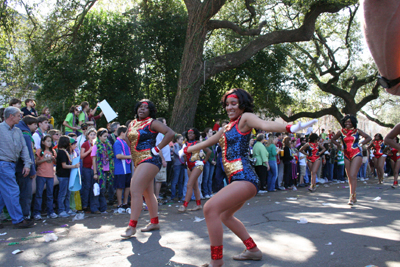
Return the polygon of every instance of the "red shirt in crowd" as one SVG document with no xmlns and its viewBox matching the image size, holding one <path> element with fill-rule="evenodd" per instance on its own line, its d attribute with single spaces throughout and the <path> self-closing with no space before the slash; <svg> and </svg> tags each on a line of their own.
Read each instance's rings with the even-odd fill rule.
<svg viewBox="0 0 400 267">
<path fill-rule="evenodd" d="M 92 157 L 90 152 L 84 159 L 83 157 L 83 167 L 86 168 L 92 168 Z M 86 149 L 85 150 L 86 153 L 90 148 L 92 145 L 88 142 L 90 141 L 87 141 L 82 144 L 82 148 Z"/>
<path fill-rule="evenodd" d="M 215 123 L 212 129 L 214 131 L 218 131 L 220 127 L 221 126 L 217 123 Z"/>
</svg>

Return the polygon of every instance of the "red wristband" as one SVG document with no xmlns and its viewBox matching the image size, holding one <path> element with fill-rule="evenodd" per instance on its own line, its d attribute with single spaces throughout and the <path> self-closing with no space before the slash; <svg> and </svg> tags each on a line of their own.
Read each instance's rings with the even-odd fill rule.
<svg viewBox="0 0 400 267">
<path fill-rule="evenodd" d="M 292 125 L 287 125 L 286 128 L 286 132 L 291 133 L 292 133 L 290 129 Z"/>
<path fill-rule="evenodd" d="M 159 150 L 158 146 L 155 146 L 154 148 L 157 153 L 159 153 L 160 149 Z"/>
</svg>

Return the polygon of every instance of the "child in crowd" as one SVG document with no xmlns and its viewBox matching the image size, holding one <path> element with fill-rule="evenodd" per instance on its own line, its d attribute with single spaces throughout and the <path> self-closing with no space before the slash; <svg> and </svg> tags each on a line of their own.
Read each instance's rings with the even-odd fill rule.
<svg viewBox="0 0 400 267">
<path fill-rule="evenodd" d="M 64 135 L 60 137 L 58 145 L 58 150 L 56 164 L 56 172 L 59 182 L 59 192 L 58 197 L 59 217 L 69 217 L 69 215 L 74 215 L 74 212 L 70 208 L 69 202 L 70 192 L 68 188 L 69 184 L 70 171 L 74 168 L 79 168 L 80 162 L 72 166 L 72 160 L 70 156 L 69 152 L 71 148 L 71 142 L 68 136 Z"/>
<path fill-rule="evenodd" d="M 86 137 L 87 141 L 82 144 L 81 151 L 81 158 L 83 162 L 82 173 L 82 187 L 80 191 L 82 204 L 82 208 L 84 211 L 88 211 L 89 203 L 89 199 L 93 197 L 93 193 L 92 186 L 94 182 L 93 179 L 93 168 L 92 170 L 93 163 L 91 153 L 95 142 L 97 130 L 93 128 L 86 131 Z"/>
<path fill-rule="evenodd" d="M 53 197 L 54 175 L 54 165 L 56 162 L 57 153 L 52 149 L 52 138 L 48 135 L 46 135 L 41 138 L 40 148 L 36 152 L 36 158 L 35 162 L 37 166 L 36 188 L 36 192 L 34 204 L 34 220 L 41 220 L 42 200 L 42 196 L 45 184 L 46 185 L 47 199 L 47 218 L 57 218 L 58 216 L 53 209 Z"/>
<path fill-rule="evenodd" d="M 38 115 L 34 107 L 35 105 L 34 100 L 32 99 L 26 99 L 25 102 L 26 107 L 22 108 L 21 111 L 23 113 L 23 117 L 29 115 L 36 117 L 38 117 Z"/>
<path fill-rule="evenodd" d="M 105 198 L 106 186 L 106 181 L 108 180 L 113 181 L 114 177 L 114 163 L 113 159 L 114 155 L 112 147 L 108 139 L 108 130 L 104 128 L 100 128 L 97 132 L 97 140 L 95 144 L 92 149 L 91 153 L 93 166 L 94 176 L 94 180 L 99 183 L 100 189 L 100 196 L 93 196 L 93 203 L 91 203 L 91 211 L 95 214 L 106 213 L 107 203 Z"/>
<path fill-rule="evenodd" d="M 54 118 L 51 116 L 49 107 L 45 107 L 42 110 L 42 114 L 40 115 L 46 117 L 48 121 L 52 128 L 54 128 Z"/>
<path fill-rule="evenodd" d="M 9 106 L 17 107 L 17 108 L 21 109 L 21 104 L 22 104 L 21 100 L 14 98 L 9 101 Z"/>
<path fill-rule="evenodd" d="M 53 129 L 49 131 L 48 134 L 52 139 L 52 145 L 53 149 L 57 149 L 58 145 L 58 143 L 61 133 L 60 131 L 56 129 Z"/>
<path fill-rule="evenodd" d="M 113 146 L 115 168 L 114 171 L 114 189 L 116 189 L 116 192 L 118 204 L 118 208 L 122 208 L 126 210 L 129 206 L 128 201 L 130 190 L 130 183 L 132 175 L 130 165 L 131 161 L 131 157 L 130 148 L 124 140 L 126 136 L 127 130 L 127 126 L 120 126 L 117 130 L 117 139 Z M 124 193 L 123 203 L 122 201 L 122 193 Z"/>
<path fill-rule="evenodd" d="M 67 135 L 71 138 L 75 140 L 76 141 L 72 144 L 71 145 L 71 149 L 70 153 L 74 155 L 74 157 L 72 159 L 80 155 L 80 151 L 77 144 L 78 135 L 74 133 L 70 133 Z"/>
<path fill-rule="evenodd" d="M 41 140 L 44 135 L 46 135 L 46 134 L 49 129 L 49 123 L 47 117 L 43 116 L 39 116 L 37 119 L 38 123 L 38 127 L 32 137 L 34 141 L 35 149 L 37 149 L 41 148 Z"/>
<path fill-rule="evenodd" d="M 65 127 L 65 134 L 68 135 L 68 133 L 73 133 L 78 131 L 79 129 L 80 131 L 80 126 L 78 125 L 76 125 L 76 120 L 79 115 L 81 111 L 81 107 L 77 105 L 73 105 L 70 109 L 63 123 L 63 124 Z"/>
</svg>

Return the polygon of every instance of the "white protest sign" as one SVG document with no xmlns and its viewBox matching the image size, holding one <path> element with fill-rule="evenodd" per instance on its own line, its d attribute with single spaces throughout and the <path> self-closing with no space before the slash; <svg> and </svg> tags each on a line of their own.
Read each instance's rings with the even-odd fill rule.
<svg viewBox="0 0 400 267">
<path fill-rule="evenodd" d="M 99 103 L 99 107 L 100 107 L 104 115 L 108 123 L 117 117 L 117 115 L 106 100 L 104 100 Z"/>
</svg>

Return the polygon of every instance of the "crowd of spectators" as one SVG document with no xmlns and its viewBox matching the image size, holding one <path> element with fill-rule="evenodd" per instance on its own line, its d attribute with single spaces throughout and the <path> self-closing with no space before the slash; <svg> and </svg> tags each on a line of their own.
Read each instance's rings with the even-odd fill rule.
<svg viewBox="0 0 400 267">
<path fill-rule="evenodd" d="M 63 123 L 64 131 L 54 128 L 55 123 L 48 107 L 44 107 L 40 116 L 35 109 L 36 103 L 33 99 L 25 99 L 25 106 L 21 108 L 22 101 L 13 98 L 7 108 L 1 110 L 0 134 L 2 138 L 0 145 L 0 212 L 5 207 L 15 227 L 20 228 L 32 227 L 33 220 L 41 220 L 44 213 L 50 219 L 73 216 L 79 210 L 96 214 L 107 213 L 107 205 L 115 205 L 119 212 L 129 212 L 130 180 L 134 171 L 130 150 L 126 137 L 130 120 L 123 125 L 118 122 L 109 123 L 106 128 L 97 128 L 96 121 L 103 115 L 98 106 L 92 109 L 87 101 L 72 106 Z M 249 155 L 259 179 L 259 193 L 273 192 L 279 190 L 297 190 L 310 184 L 310 171 L 307 165 L 306 155 L 299 152 L 300 148 L 307 143 L 310 131 L 305 135 L 299 135 L 276 133 L 258 133 L 253 129 L 253 137 L 249 145 Z M 185 198 L 188 179 L 186 159 L 178 154 L 186 140 L 183 134 L 175 134 L 174 140 L 160 152 L 162 168 L 155 178 L 155 194 L 160 205 L 170 202 L 182 202 Z M 317 183 L 345 183 L 344 158 L 342 148 L 334 146 L 330 141 L 334 133 L 330 130 L 326 134 L 323 128 L 317 141 L 326 149 L 321 156 L 322 162 L 317 173 Z M 210 147 L 211 154 L 198 181 L 202 199 L 210 198 L 228 183 L 222 164 L 222 149 L 218 144 Z M 363 162 L 359 172 L 359 178 L 362 182 L 375 174 L 370 147 L 364 146 L 362 150 Z M 68 187 L 71 173 L 75 168 L 80 170 L 82 186 L 79 192 L 80 198 L 76 197 L 76 192 L 70 192 Z M 201 134 L 200 142 L 209 138 L 228 123 L 227 121 L 216 121 L 212 128 L 206 128 Z M 165 118 L 157 118 L 161 123 L 167 124 Z M 386 164 L 385 171 L 390 173 L 390 164 Z M 161 132 L 157 138 L 158 144 L 163 138 Z M 80 162 L 73 164 L 73 160 L 80 156 Z M 81 206 L 74 202 L 79 198 Z M 92 189 L 99 187 L 98 194 Z"/>
</svg>

